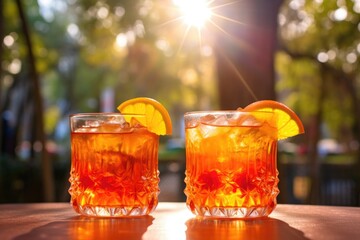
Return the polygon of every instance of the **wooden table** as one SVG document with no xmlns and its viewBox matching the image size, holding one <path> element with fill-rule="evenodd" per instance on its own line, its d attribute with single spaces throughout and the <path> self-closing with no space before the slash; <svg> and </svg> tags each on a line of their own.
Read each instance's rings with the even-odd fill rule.
<svg viewBox="0 0 360 240">
<path fill-rule="evenodd" d="M 156 240 L 169 239 L 227 239 L 284 239 L 288 240 L 301 239 L 314 239 L 318 240 L 345 239 L 353 240 L 360 239 L 360 208 L 352 207 L 344 207 L 297 205 L 278 205 L 275 211 L 267 218 L 255 220 L 216 220 L 195 218 L 190 211 L 186 208 L 185 203 L 174 203 L 160 202 L 156 210 L 149 216 L 143 217 L 119 219 L 113 218 L 90 218 L 77 215 L 68 203 L 9 204 L 0 205 L 0 240 L 14 239 L 18 240 L 25 239 L 87 239 L 101 240 L 122 239 L 152 239 Z"/>
</svg>

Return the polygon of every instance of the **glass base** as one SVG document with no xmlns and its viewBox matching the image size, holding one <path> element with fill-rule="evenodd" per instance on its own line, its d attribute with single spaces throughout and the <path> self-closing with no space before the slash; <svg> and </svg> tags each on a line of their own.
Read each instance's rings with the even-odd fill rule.
<svg viewBox="0 0 360 240">
<path fill-rule="evenodd" d="M 82 215 L 88 216 L 99 217 L 125 217 L 144 216 L 150 214 L 155 208 L 156 207 L 150 208 L 148 206 L 136 207 L 109 207 L 89 206 L 80 206 L 77 208 L 75 208 L 75 211 Z"/>
<path fill-rule="evenodd" d="M 192 209 L 188 205 L 188 207 L 192 212 L 194 214 L 198 216 L 210 218 L 235 218 L 250 219 L 257 218 L 266 217 L 273 211 L 274 207 L 275 206 L 261 207 L 251 207 L 247 208 L 243 207 L 211 207 L 213 208 L 207 207 L 199 207 Z"/>
</svg>

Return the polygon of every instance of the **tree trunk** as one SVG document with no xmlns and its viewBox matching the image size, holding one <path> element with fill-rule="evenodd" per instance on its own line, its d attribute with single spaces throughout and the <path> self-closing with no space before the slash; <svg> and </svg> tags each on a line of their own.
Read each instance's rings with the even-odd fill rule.
<svg viewBox="0 0 360 240">
<path fill-rule="evenodd" d="M 21 1 L 22 0 L 16 0 L 17 7 L 18 9 L 26 44 L 28 52 L 28 58 L 30 74 L 30 79 L 32 82 L 32 91 L 34 95 L 35 104 L 34 109 L 34 121 L 36 124 L 36 138 L 42 144 L 41 156 L 42 176 L 44 196 L 44 200 L 48 202 L 55 200 L 54 183 L 52 163 L 47 151 L 46 146 L 46 136 L 44 131 L 43 110 L 43 106 L 41 94 L 39 81 L 39 77 L 36 68 L 35 59 L 32 48 L 32 45 L 29 28 L 28 27 L 26 18 Z"/>
<path fill-rule="evenodd" d="M 220 11 L 215 13 L 232 20 L 220 19 L 214 19 L 221 31 L 217 31 L 215 48 L 217 63 L 219 94 L 220 105 L 221 109 L 235 109 L 239 107 L 244 107 L 254 101 L 262 99 L 275 99 L 275 85 L 274 54 L 276 50 L 277 42 L 277 19 L 282 0 L 254 0 L 250 1 L 224 2 L 224 6 L 219 8 Z"/>
</svg>

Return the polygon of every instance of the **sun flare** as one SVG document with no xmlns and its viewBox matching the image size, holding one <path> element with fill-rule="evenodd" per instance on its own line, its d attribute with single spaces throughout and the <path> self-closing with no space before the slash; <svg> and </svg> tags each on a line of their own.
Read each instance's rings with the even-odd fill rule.
<svg viewBox="0 0 360 240">
<path fill-rule="evenodd" d="M 200 52 L 203 53 L 203 40 L 213 45 L 212 39 L 213 39 L 212 35 L 220 33 L 222 36 L 227 37 L 237 45 L 241 45 L 241 39 L 239 39 L 234 36 L 223 27 L 226 25 L 246 25 L 246 23 L 239 20 L 240 18 L 230 16 L 234 14 L 227 14 L 234 7 L 241 9 L 235 4 L 241 4 L 241 0 L 218 1 L 214 0 L 171 0 L 178 14 L 178 16 L 164 23 L 163 25 L 171 24 L 175 22 L 181 21 L 187 25 L 180 42 L 179 52 L 182 49 L 186 42 L 187 38 L 193 39 L 193 33 L 197 33 L 198 40 L 199 42 Z M 257 98 L 252 90 L 237 67 L 227 55 L 223 55 L 223 57 L 227 63 L 234 72 L 240 82 L 244 84 L 245 87 L 256 100 Z M 193 28 L 197 31 L 189 31 Z M 209 25 L 205 27 L 206 23 Z M 219 51 L 221 55 L 223 53 Z M 240 11 L 238 14 L 241 15 Z"/>
<path fill-rule="evenodd" d="M 178 53 L 187 45 L 193 47 L 194 45 L 194 41 L 198 40 L 200 52 L 206 45 L 212 44 L 215 34 L 221 34 L 232 39 L 235 37 L 225 30 L 223 26 L 229 24 L 238 24 L 243 25 L 244 23 L 230 17 L 226 16 L 227 9 L 231 9 L 233 5 L 238 4 L 240 0 L 219 1 L 215 0 L 171 0 L 171 6 L 163 6 L 169 13 L 169 19 L 158 26 L 159 27 L 163 27 L 171 24 L 176 29 L 183 32 L 182 38 L 179 41 L 179 46 Z"/>
<path fill-rule="evenodd" d="M 203 27 L 207 21 L 209 21 L 211 18 L 212 13 L 210 8 L 209 7 L 209 2 L 206 0 L 173 0 L 174 5 L 178 7 L 182 15 L 182 20 L 183 18 L 184 23 L 191 27 L 195 27 L 199 29 Z"/>
</svg>

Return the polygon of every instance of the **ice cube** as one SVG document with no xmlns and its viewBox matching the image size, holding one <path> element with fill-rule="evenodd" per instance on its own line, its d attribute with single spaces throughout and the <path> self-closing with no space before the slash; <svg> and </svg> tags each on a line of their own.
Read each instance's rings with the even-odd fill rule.
<svg viewBox="0 0 360 240">
<path fill-rule="evenodd" d="M 217 117 L 212 121 L 210 123 L 211 125 L 222 126 L 229 126 L 229 122 L 227 116 L 225 115 L 221 115 Z"/>
<path fill-rule="evenodd" d="M 220 126 L 226 126 L 228 125 L 228 121 L 226 117 L 226 115 L 220 115 L 216 117 L 213 115 L 207 115 L 201 118 L 201 124 L 199 125 L 199 129 L 204 139 L 205 138 L 212 137 L 226 133 L 228 130 L 227 128 L 223 128 Z"/>
<path fill-rule="evenodd" d="M 134 117 L 130 116 L 116 115 L 117 116 L 113 116 L 104 123 L 102 130 L 103 131 L 109 132 L 124 133 L 129 133 L 134 131 L 134 128 L 138 128 L 142 126 L 143 126 L 140 122 L 139 120 Z"/>
<path fill-rule="evenodd" d="M 87 120 L 86 122 L 85 120 L 85 125 L 82 127 L 89 127 L 93 128 L 100 127 L 100 126 L 102 122 L 103 121 L 95 120 Z"/>
<path fill-rule="evenodd" d="M 122 124 L 127 121 L 125 120 L 124 116 L 120 115 L 114 115 L 116 116 L 112 116 L 107 122 L 109 123 L 116 124 Z"/>
<path fill-rule="evenodd" d="M 200 120 L 202 124 L 206 124 L 220 126 L 228 126 L 229 124 L 227 117 L 225 114 L 217 115 L 210 115 L 210 114 L 200 118 Z"/>
<path fill-rule="evenodd" d="M 198 126 L 199 124 L 199 120 L 197 119 L 193 119 L 186 121 L 186 128 L 193 128 Z"/>
<path fill-rule="evenodd" d="M 209 114 L 207 115 L 206 115 L 200 118 L 200 122 L 205 124 L 209 124 L 216 119 L 214 115 Z"/>
<path fill-rule="evenodd" d="M 76 129 L 75 128 L 75 132 L 79 132 L 83 133 L 88 132 L 97 132 L 100 126 L 102 121 L 94 120 L 88 120 L 84 122 L 84 124 Z"/>
<path fill-rule="evenodd" d="M 202 137 L 205 138 L 210 137 L 214 135 L 214 131 L 216 130 L 213 126 L 209 125 L 200 124 L 199 123 L 198 128 L 200 132 Z"/>
<path fill-rule="evenodd" d="M 236 125 L 239 126 L 248 126 L 257 127 L 262 125 L 262 121 L 261 121 L 254 116 L 249 114 L 241 114 L 236 120 Z"/>
<path fill-rule="evenodd" d="M 125 132 L 129 132 L 130 124 L 126 122 L 125 118 L 121 115 L 114 115 L 108 116 L 104 115 L 104 118 L 101 120 L 89 120 L 85 123 L 88 130 L 87 132 L 93 132 L 112 133 Z"/>
<path fill-rule="evenodd" d="M 186 120 L 185 125 L 186 128 L 193 128 L 197 127 L 201 123 L 207 124 L 209 122 L 215 119 L 215 117 L 214 116 L 209 114 L 198 118 L 190 118 Z"/>
</svg>

